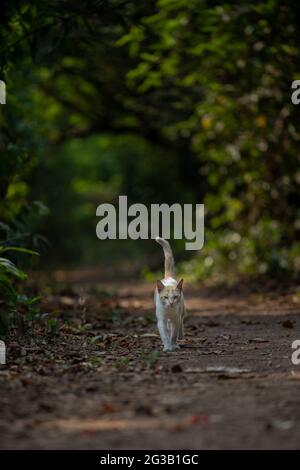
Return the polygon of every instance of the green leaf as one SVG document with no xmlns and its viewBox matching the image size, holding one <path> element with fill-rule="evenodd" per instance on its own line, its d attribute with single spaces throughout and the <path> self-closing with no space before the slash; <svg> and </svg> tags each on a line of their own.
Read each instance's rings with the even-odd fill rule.
<svg viewBox="0 0 300 470">
<path fill-rule="evenodd" d="M 5 253 L 3 252 L 12 251 L 19 252 L 27 254 L 35 255 L 36 256 L 40 256 L 38 252 L 28 249 L 27 248 L 10 246 L 5 247 L 1 246 L 0 248 L 0 252 Z"/>
<path fill-rule="evenodd" d="M 16 265 L 8 259 L 6 258 L 0 258 L 0 270 L 1 270 L 14 276 L 20 279 L 26 279 L 27 276 L 26 273 L 16 267 Z"/>
</svg>

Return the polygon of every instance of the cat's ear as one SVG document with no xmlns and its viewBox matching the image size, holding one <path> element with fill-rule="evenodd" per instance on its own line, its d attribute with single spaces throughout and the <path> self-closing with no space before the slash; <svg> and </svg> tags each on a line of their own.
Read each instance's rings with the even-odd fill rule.
<svg viewBox="0 0 300 470">
<path fill-rule="evenodd" d="M 158 292 L 161 292 L 164 288 L 165 287 L 163 283 L 159 280 L 158 279 L 156 284 L 157 286 Z"/>
<path fill-rule="evenodd" d="M 177 289 L 182 290 L 182 286 L 183 286 L 184 279 L 182 279 L 178 282 L 177 287 Z"/>
</svg>

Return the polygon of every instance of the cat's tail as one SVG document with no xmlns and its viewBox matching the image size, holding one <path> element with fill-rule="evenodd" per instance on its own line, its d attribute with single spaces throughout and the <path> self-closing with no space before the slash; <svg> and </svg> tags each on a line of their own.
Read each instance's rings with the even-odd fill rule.
<svg viewBox="0 0 300 470">
<path fill-rule="evenodd" d="M 175 278 L 175 267 L 173 255 L 172 250 L 168 241 L 162 238 L 158 237 L 154 238 L 158 244 L 159 243 L 163 248 L 165 260 L 164 263 L 165 269 L 165 273 L 164 277 L 166 278 L 170 277 Z"/>
</svg>

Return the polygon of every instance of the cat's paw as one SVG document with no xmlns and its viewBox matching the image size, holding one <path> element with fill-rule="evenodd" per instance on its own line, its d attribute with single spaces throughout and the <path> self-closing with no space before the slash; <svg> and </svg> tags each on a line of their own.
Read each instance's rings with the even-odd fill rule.
<svg viewBox="0 0 300 470">
<path fill-rule="evenodd" d="M 175 345 L 165 346 L 163 349 L 164 352 L 172 352 L 180 349 L 180 346 L 177 344 L 173 344 Z"/>
</svg>

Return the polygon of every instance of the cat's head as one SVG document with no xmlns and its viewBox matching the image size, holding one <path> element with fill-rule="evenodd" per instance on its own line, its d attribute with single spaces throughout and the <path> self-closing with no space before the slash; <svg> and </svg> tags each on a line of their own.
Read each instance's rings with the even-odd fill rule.
<svg viewBox="0 0 300 470">
<path fill-rule="evenodd" d="M 177 305 L 181 300 L 182 294 L 183 279 L 182 279 L 176 284 L 178 285 L 170 286 L 165 286 L 159 279 L 157 282 L 157 288 L 160 299 L 164 307 L 173 307 Z"/>
</svg>

